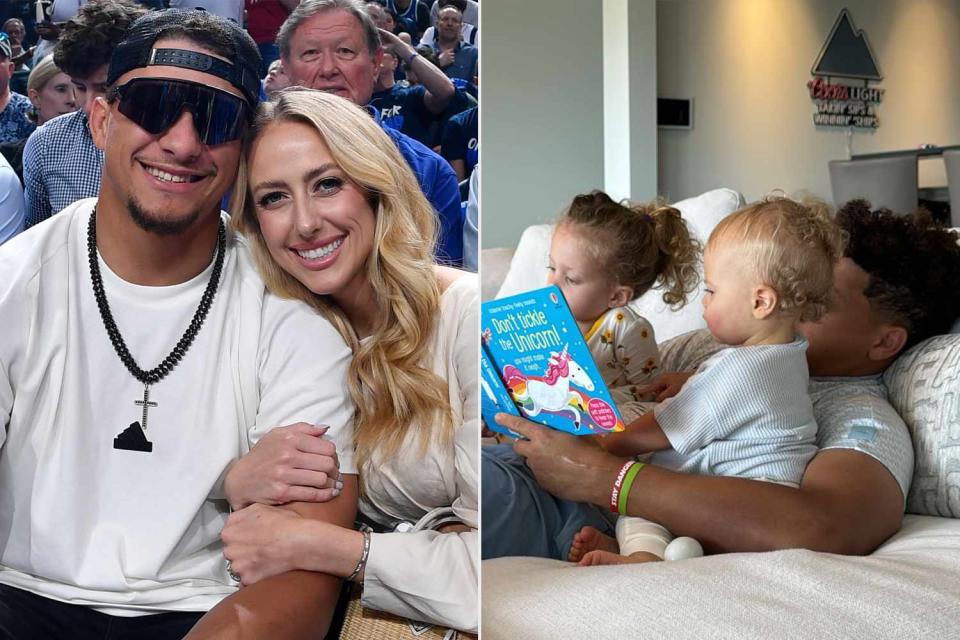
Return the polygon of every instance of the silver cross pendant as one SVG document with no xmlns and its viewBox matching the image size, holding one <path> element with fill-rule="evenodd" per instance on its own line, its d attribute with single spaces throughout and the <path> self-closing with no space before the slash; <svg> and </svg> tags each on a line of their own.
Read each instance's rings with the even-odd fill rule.
<svg viewBox="0 0 960 640">
<path fill-rule="evenodd" d="M 114 439 L 114 448 L 120 450 L 151 452 L 153 447 L 153 443 L 147 440 L 145 432 L 147 427 L 148 413 L 149 408 L 158 406 L 157 402 L 150 401 L 149 392 L 149 385 L 145 383 L 144 390 L 143 399 L 134 401 L 135 404 L 142 407 L 142 417 L 141 422 L 134 422 Z"/>
</svg>

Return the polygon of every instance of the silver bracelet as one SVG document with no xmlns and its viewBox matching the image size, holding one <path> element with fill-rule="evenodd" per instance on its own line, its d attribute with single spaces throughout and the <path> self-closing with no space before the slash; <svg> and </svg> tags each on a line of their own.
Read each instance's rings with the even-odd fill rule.
<svg viewBox="0 0 960 640">
<path fill-rule="evenodd" d="M 346 578 L 346 581 L 350 582 L 363 570 L 367 562 L 369 554 L 371 541 L 371 536 L 369 531 L 365 530 L 361 532 L 364 538 L 363 548 L 361 557 L 352 573 Z"/>
</svg>

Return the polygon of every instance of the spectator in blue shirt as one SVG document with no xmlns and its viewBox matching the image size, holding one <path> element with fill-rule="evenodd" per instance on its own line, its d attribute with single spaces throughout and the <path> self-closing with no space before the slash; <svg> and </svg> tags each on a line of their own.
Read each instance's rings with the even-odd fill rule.
<svg viewBox="0 0 960 640">
<path fill-rule="evenodd" d="M 460 181 L 469 177 L 478 160 L 478 107 L 473 107 L 450 118 L 444 128 L 441 145 L 441 155 L 449 161 L 457 176 Z"/>
<path fill-rule="evenodd" d="M 382 64 L 375 87 L 375 91 L 368 106 L 375 111 L 383 126 L 392 127 L 428 146 L 430 139 L 429 132 L 433 114 L 426 108 L 424 99 L 425 89 L 422 85 L 411 85 L 396 83 L 395 72 L 399 64 L 396 54 L 385 50 Z M 444 76 L 445 81 L 450 81 Z"/>
<path fill-rule="evenodd" d="M 14 73 L 15 66 L 12 60 L 12 50 L 10 40 L 3 32 L 0 36 L 0 143 L 15 143 L 27 137 L 35 129 L 35 125 L 28 119 L 27 115 L 31 107 L 30 101 L 24 96 L 10 90 L 10 81 Z"/>
<path fill-rule="evenodd" d="M 434 48 L 438 54 L 441 68 L 447 76 L 455 80 L 455 85 L 463 89 L 469 83 L 478 84 L 477 78 L 478 49 L 462 42 L 461 37 L 463 18 L 461 11 L 455 5 L 447 5 L 440 9 L 436 30 L 437 34 Z"/>
<path fill-rule="evenodd" d="M 445 113 L 455 93 L 452 81 L 427 60 L 416 65 L 422 72 L 417 78 L 419 84 L 401 85 L 395 81 L 395 72 L 401 61 L 394 47 L 385 46 L 383 59 L 369 106 L 376 110 L 382 124 L 393 128 L 432 148 L 434 136 L 432 126 L 435 119 Z M 408 59 L 415 60 L 422 56 L 415 51 Z M 396 37 L 389 34 L 382 37 L 385 42 L 388 37 Z"/>
<path fill-rule="evenodd" d="M 452 4 L 458 8 L 463 16 L 463 21 L 471 25 L 479 26 L 479 4 L 474 0 L 434 0 L 430 9 L 430 18 L 431 24 L 436 25 L 439 19 L 439 12 L 444 6 Z"/>
<path fill-rule="evenodd" d="M 394 12 L 397 17 L 400 30 L 411 33 L 413 44 L 417 44 L 424 32 L 432 24 L 429 7 L 421 0 L 386 0 L 386 7 Z"/>
</svg>

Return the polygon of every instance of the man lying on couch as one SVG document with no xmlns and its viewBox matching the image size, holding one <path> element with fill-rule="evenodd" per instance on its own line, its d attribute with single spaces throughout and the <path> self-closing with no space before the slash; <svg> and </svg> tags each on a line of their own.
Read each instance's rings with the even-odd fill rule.
<svg viewBox="0 0 960 640">
<path fill-rule="evenodd" d="M 627 502 L 627 513 L 658 522 L 678 536 L 694 536 L 708 552 L 759 551 L 797 547 L 843 554 L 868 554 L 899 529 L 913 469 L 913 450 L 906 426 L 887 401 L 881 374 L 903 350 L 931 336 L 948 332 L 960 313 L 960 289 L 941 284 L 960 282 L 960 252 L 956 235 L 934 225 L 928 216 L 897 217 L 884 210 L 871 212 L 866 201 L 851 201 L 837 213 L 837 220 L 850 236 L 845 256 L 835 272 L 836 294 L 832 310 L 820 322 L 805 326 L 819 452 L 807 467 L 799 489 L 738 478 L 690 475 L 648 465 L 636 476 Z M 589 441 L 504 414 L 501 423 L 529 438 L 514 445 L 483 446 L 482 465 L 483 557 L 538 556 L 566 559 L 574 534 L 587 525 L 609 534 L 613 532 L 607 509 L 615 479 L 625 460 L 607 453 Z M 684 378 L 663 378 L 677 389 Z"/>
</svg>

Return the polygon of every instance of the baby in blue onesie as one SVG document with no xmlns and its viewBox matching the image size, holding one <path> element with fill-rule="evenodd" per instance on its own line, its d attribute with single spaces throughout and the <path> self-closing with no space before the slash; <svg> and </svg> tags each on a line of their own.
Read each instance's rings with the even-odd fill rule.
<svg viewBox="0 0 960 640">
<path fill-rule="evenodd" d="M 798 486 L 808 461 L 816 454 L 816 424 L 808 391 L 807 342 L 795 331 L 799 322 L 816 321 L 828 308 L 833 285 L 833 269 L 842 252 L 841 233 L 824 205 L 802 204 L 786 198 L 770 198 L 739 210 L 721 221 L 709 238 L 704 255 L 705 292 L 704 319 L 715 340 L 730 346 L 707 360 L 676 394 L 628 425 L 625 431 L 604 437 L 600 444 L 611 453 L 628 457 L 655 451 L 649 462 L 675 471 L 744 477 Z M 570 557 L 585 565 L 662 560 L 673 537 L 663 526 L 638 518 L 621 517 L 616 525 L 619 554 L 597 549 L 576 558 L 577 544 Z M 623 511 L 632 480 L 644 463 L 626 463 L 611 498 L 611 511 Z M 696 550 L 679 553 L 696 556 Z M 698 550 L 695 541 L 684 541 Z"/>
</svg>

